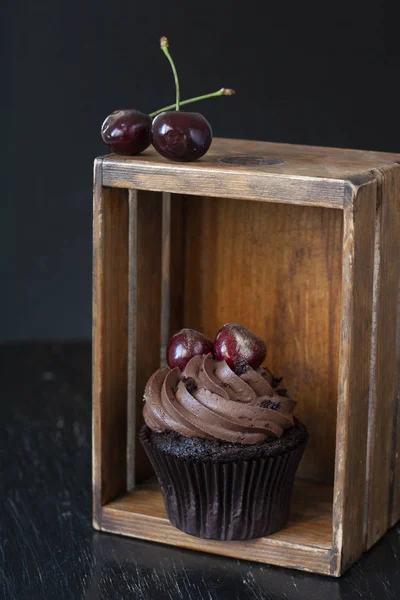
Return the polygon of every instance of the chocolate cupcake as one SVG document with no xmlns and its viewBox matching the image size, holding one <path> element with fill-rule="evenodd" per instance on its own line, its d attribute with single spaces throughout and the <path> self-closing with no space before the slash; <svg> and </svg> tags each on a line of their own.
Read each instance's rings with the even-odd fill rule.
<svg viewBox="0 0 400 600">
<path fill-rule="evenodd" d="M 307 429 L 292 415 L 296 402 L 289 397 L 280 379 L 275 378 L 266 368 L 253 368 L 239 356 L 233 369 L 226 360 L 217 360 L 210 353 L 191 356 L 182 372 L 178 367 L 164 367 L 155 372 L 147 383 L 144 396 L 145 403 L 143 412 L 145 423 L 140 433 L 140 438 L 160 483 L 169 519 L 174 526 L 189 534 L 204 538 L 223 540 L 247 539 L 269 535 L 283 527 L 287 522 L 294 477 L 307 441 Z"/>
</svg>

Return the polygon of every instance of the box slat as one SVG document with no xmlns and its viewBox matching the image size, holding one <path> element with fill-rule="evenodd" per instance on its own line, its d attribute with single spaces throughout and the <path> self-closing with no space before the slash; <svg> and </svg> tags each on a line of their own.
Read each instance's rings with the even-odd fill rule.
<svg viewBox="0 0 400 600">
<path fill-rule="evenodd" d="M 137 432 L 143 423 L 142 411 L 143 407 L 143 393 L 146 382 L 159 365 L 160 332 L 161 328 L 161 272 L 162 195 L 157 193 L 129 190 L 130 252 L 130 274 L 129 283 L 130 289 L 129 326 L 125 334 L 129 338 L 128 361 L 128 418 L 127 477 L 129 490 L 136 483 L 141 483 L 151 475 L 152 469 L 143 448 L 138 439 Z"/>
<path fill-rule="evenodd" d="M 209 169 L 225 172 L 234 180 L 244 172 L 256 174 L 267 177 L 271 174 L 282 177 L 330 179 L 345 180 L 353 178 L 355 174 L 365 173 L 373 169 L 400 161 L 400 154 L 360 150 L 289 144 L 249 140 L 214 138 L 210 149 L 201 160 L 189 163 L 166 162 L 153 148 L 149 148 L 139 156 L 123 156 L 112 154 L 104 157 L 104 167 L 105 175 L 114 164 L 113 171 L 120 169 L 121 174 L 130 169 L 134 171 L 138 165 L 155 167 L 161 171 L 179 172 L 183 175 L 202 170 L 206 176 Z M 254 164 L 261 157 L 270 162 L 266 164 Z M 227 158 L 236 160 L 233 164 L 223 160 Z M 240 157 L 245 158 L 243 162 L 237 161 Z M 190 181 L 187 181 L 188 187 L 191 187 Z M 108 179 L 106 174 L 104 182 Z"/>
<path fill-rule="evenodd" d="M 142 162 L 137 162 L 132 165 L 124 161 L 116 162 L 112 161 L 105 163 L 104 172 L 104 184 L 112 187 L 145 190 L 164 191 L 168 193 L 213 196 L 217 188 L 219 197 L 250 200 L 264 202 L 274 202 L 338 208 L 343 208 L 344 185 L 343 181 L 335 179 L 330 180 L 313 178 L 302 176 L 297 177 L 279 176 L 275 174 L 265 173 L 261 174 L 253 171 L 237 171 L 234 178 L 224 169 L 210 167 L 202 171 L 190 163 L 186 166 L 170 166 L 165 170 L 165 165 L 149 164 Z"/>
<path fill-rule="evenodd" d="M 127 394 L 128 264 L 128 198 L 127 191 L 101 187 L 101 160 L 95 165 L 95 176 L 93 246 L 94 251 L 93 262 L 93 483 L 95 524 L 99 525 L 99 506 L 112 499 L 126 490 L 126 459 L 127 439 L 126 430 L 127 408 L 126 404 Z"/>
<path fill-rule="evenodd" d="M 201 539 L 185 534 L 171 525 L 167 517 L 164 504 L 159 486 L 150 483 L 104 506 L 102 522 L 105 530 L 176 546 L 238 558 L 242 558 L 284 566 L 295 566 L 299 569 L 312 570 L 318 567 L 320 573 L 331 574 L 332 508 L 332 487 L 314 483 L 297 480 L 294 487 L 291 515 L 288 525 L 280 531 L 266 538 L 230 542 Z"/>
<path fill-rule="evenodd" d="M 162 253 L 162 297 L 161 320 L 161 347 L 160 364 L 164 365 L 166 361 L 166 348 L 171 335 L 184 327 L 183 307 L 184 303 L 184 277 L 185 235 L 184 215 L 185 199 L 181 196 L 164 192 L 163 197 Z"/>
<path fill-rule="evenodd" d="M 374 172 L 378 182 L 377 211 L 375 241 L 375 260 L 372 350 L 367 465 L 366 516 L 366 549 L 370 548 L 386 531 L 390 523 L 391 485 L 392 455 L 394 451 L 392 433 L 397 401 L 395 387 L 398 337 L 397 329 L 400 264 L 400 165 L 378 169 Z"/>
<path fill-rule="evenodd" d="M 334 532 L 333 549 L 338 555 L 337 574 L 341 573 L 360 556 L 364 548 L 364 516 L 365 500 L 369 386 L 370 382 L 370 353 L 372 322 L 372 307 L 374 260 L 374 238 L 377 188 L 376 180 L 372 180 L 360 186 L 349 185 L 347 204 L 344 214 L 342 285 L 342 314 L 336 447 L 335 481 L 334 490 L 333 521 Z"/>
</svg>

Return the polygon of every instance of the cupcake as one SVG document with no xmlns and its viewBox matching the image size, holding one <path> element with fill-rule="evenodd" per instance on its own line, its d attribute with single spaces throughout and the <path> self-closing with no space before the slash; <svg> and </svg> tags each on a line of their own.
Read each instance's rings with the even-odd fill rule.
<svg viewBox="0 0 400 600">
<path fill-rule="evenodd" d="M 140 431 L 140 439 L 160 483 L 169 519 L 174 526 L 186 533 L 203 538 L 222 540 L 247 539 L 271 535 L 287 523 L 294 478 L 308 438 L 306 427 L 292 415 L 297 402 L 290 398 L 281 378 L 277 378 L 261 363 L 265 360 L 266 348 L 262 340 L 240 324 L 228 323 L 218 333 L 213 343 L 194 330 L 183 329 L 172 337 L 167 349 L 167 366 L 159 369 L 150 378 L 145 388 L 143 413 L 145 424 Z"/>
</svg>

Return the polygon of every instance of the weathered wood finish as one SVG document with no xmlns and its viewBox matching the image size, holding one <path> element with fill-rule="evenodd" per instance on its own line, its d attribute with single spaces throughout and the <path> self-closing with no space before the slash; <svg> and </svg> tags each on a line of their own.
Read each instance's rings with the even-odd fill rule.
<svg viewBox="0 0 400 600">
<path fill-rule="evenodd" d="M 311 147 L 241 140 L 230 140 L 215 138 L 208 154 L 199 161 L 191 163 L 168 163 L 153 150 L 147 150 L 143 155 L 135 157 L 108 156 L 103 159 L 103 184 L 114 187 L 153 190 L 174 193 L 209 196 L 213 197 L 218 193 L 218 197 L 340 208 L 344 207 L 346 180 L 374 168 L 399 161 L 400 157 L 395 154 L 316 147 Z M 283 163 L 264 166 L 234 165 L 223 163 L 222 158 L 231 156 L 259 157 L 281 159 Z"/>
<path fill-rule="evenodd" d="M 388 308 L 388 323 L 385 330 L 391 326 L 390 339 L 396 343 L 394 367 L 395 371 L 395 377 L 393 393 L 393 408 L 388 407 L 388 423 L 393 424 L 390 460 L 390 474 L 389 515 L 388 525 L 393 526 L 400 518 L 400 292 L 400 279 L 399 275 L 400 263 L 399 241 L 400 217 L 400 166 L 385 175 L 386 196 L 387 210 L 387 229 L 383 228 L 385 236 L 391 235 L 385 241 L 386 264 L 389 269 L 393 279 L 387 278 L 388 292 L 393 295 L 396 279 L 398 283 L 397 304 L 397 315 L 395 316 L 396 307 L 391 297 L 392 304 Z M 388 433 L 387 426 L 384 433 Z M 385 483 L 381 481 L 381 488 Z"/>
<path fill-rule="evenodd" d="M 161 242 L 162 220 L 162 195 L 154 192 L 130 191 L 130 212 L 129 216 L 130 226 L 130 287 L 129 352 L 128 367 L 129 377 L 128 400 L 128 453 L 127 476 L 129 489 L 135 483 L 140 484 L 150 476 L 152 469 L 145 453 L 138 439 L 137 432 L 143 423 L 142 412 L 143 393 L 147 380 L 159 366 L 160 331 L 161 327 Z"/>
<path fill-rule="evenodd" d="M 171 164 L 150 152 L 131 158 L 111 156 L 96 160 L 94 201 L 93 360 L 93 459 L 94 525 L 99 529 L 210 552 L 339 576 L 400 517 L 400 364 L 399 303 L 400 155 L 217 139 L 205 159 L 193 164 Z M 168 335 L 183 326 L 199 328 L 210 336 L 227 320 L 241 320 L 268 340 L 268 365 L 284 378 L 299 403 L 297 414 L 309 425 L 310 441 L 298 474 L 322 482 L 329 482 L 334 474 L 334 498 L 323 483 L 296 483 L 292 516 L 287 528 L 268 538 L 244 542 L 216 542 L 192 538 L 173 528 L 167 520 L 159 489 L 143 483 L 151 472 L 136 438 L 141 421 L 141 399 L 147 378 L 163 360 Z M 263 166 L 225 164 L 223 156 L 281 158 L 282 163 Z"/>
<path fill-rule="evenodd" d="M 295 412 L 308 426 L 311 436 L 299 470 L 299 476 L 333 484 L 340 325 L 341 270 L 343 212 L 333 209 L 264 203 L 250 203 L 225 199 L 192 197 L 187 199 L 185 210 L 186 249 L 185 254 L 185 295 L 184 322 L 186 326 L 202 331 L 212 339 L 223 323 L 230 321 L 240 321 L 267 341 L 267 365 L 279 376 L 284 376 L 285 383 L 298 404 Z"/>
<path fill-rule="evenodd" d="M 397 359 L 396 363 L 397 369 L 395 390 L 396 388 L 396 404 L 394 413 L 393 434 L 393 451 L 391 463 L 391 474 L 390 487 L 391 491 L 389 501 L 389 525 L 392 526 L 396 524 L 400 519 L 400 391 L 399 386 L 400 358 L 399 354 L 400 338 L 400 333 L 397 342 Z M 400 315 L 400 297 L 399 299 L 399 317 Z"/>
<path fill-rule="evenodd" d="M 127 392 L 127 344 L 128 306 L 128 200 L 127 191 L 101 187 L 101 161 L 97 161 L 95 167 L 94 211 L 93 306 L 93 468 L 95 525 L 100 526 L 100 505 L 110 501 L 126 490 L 126 453 L 127 443 L 126 428 L 127 410 L 126 406 Z"/>
<path fill-rule="evenodd" d="M 180 531 L 171 525 L 167 517 L 159 485 L 150 483 L 110 503 L 103 508 L 103 525 L 106 530 L 122 534 L 167 544 L 229 556 L 284 566 L 289 566 L 308 571 L 315 570 L 316 566 L 319 572 L 331 575 L 332 509 L 332 487 L 323 485 L 297 481 L 293 495 L 291 518 L 287 526 L 281 531 L 266 538 L 245 541 L 225 542 L 195 538 Z"/>
<path fill-rule="evenodd" d="M 260 173 L 254 170 L 237 170 L 234 176 L 226 169 L 211 167 L 202 171 L 191 163 L 184 170 L 182 166 L 169 166 L 167 170 L 164 165 L 140 163 L 132 165 L 123 161 L 118 162 L 110 161 L 105 164 L 104 179 L 106 185 L 119 188 L 129 188 L 143 190 L 165 191 L 169 193 L 214 196 L 217 188 L 219 197 L 231 199 L 242 199 L 265 202 L 278 202 L 283 203 L 342 208 L 343 204 L 344 185 L 341 180 L 334 179 L 330 180 L 301 177 L 280 176 L 272 173 Z"/>
<path fill-rule="evenodd" d="M 392 431 L 395 421 L 395 412 L 397 404 L 396 389 L 397 347 L 399 277 L 400 273 L 400 165 L 374 171 L 378 182 L 377 209 L 375 236 L 375 264 L 374 287 L 373 328 L 371 372 L 367 467 L 366 526 L 366 548 L 370 548 L 385 532 L 391 524 L 392 489 L 388 483 L 396 476 L 397 470 L 393 464 L 392 457 L 394 452 Z M 393 500 L 397 500 L 395 493 Z"/>
<path fill-rule="evenodd" d="M 184 303 L 184 261 L 185 233 L 184 218 L 185 200 L 182 196 L 163 193 L 162 243 L 162 297 L 161 320 L 161 350 L 160 363 L 165 365 L 166 347 L 169 339 L 173 333 L 184 327 L 183 307 Z"/>
<path fill-rule="evenodd" d="M 334 541 L 333 546 L 338 558 L 337 575 L 347 569 L 361 554 L 364 548 L 364 517 L 369 390 L 370 376 L 370 353 L 372 322 L 372 309 L 374 258 L 374 239 L 377 185 L 375 179 L 358 187 L 353 185 L 348 186 L 347 204 L 344 214 L 342 280 L 342 315 L 336 445 L 336 458 L 333 515 Z"/>
</svg>

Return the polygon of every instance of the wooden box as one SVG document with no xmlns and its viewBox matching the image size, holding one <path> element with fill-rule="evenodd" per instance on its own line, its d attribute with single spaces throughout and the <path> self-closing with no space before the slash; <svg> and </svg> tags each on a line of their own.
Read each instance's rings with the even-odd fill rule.
<svg viewBox="0 0 400 600">
<path fill-rule="evenodd" d="M 93 447 L 94 525 L 97 529 L 203 551 L 331 575 L 339 576 L 400 518 L 399 303 L 400 219 L 400 155 L 359 151 L 215 139 L 209 153 L 197 163 L 170 163 L 150 150 L 140 157 L 105 156 L 95 162 L 94 216 Z M 142 421 L 142 397 L 146 380 L 161 364 L 169 334 L 183 326 L 199 329 L 211 338 L 224 322 L 241 321 L 268 341 L 267 365 L 277 374 L 283 375 L 292 396 L 298 400 L 297 415 L 307 424 L 311 437 L 296 480 L 290 521 L 283 530 L 266 538 L 240 542 L 221 542 L 197 539 L 178 531 L 168 522 L 159 488 L 136 436 Z"/>
</svg>

